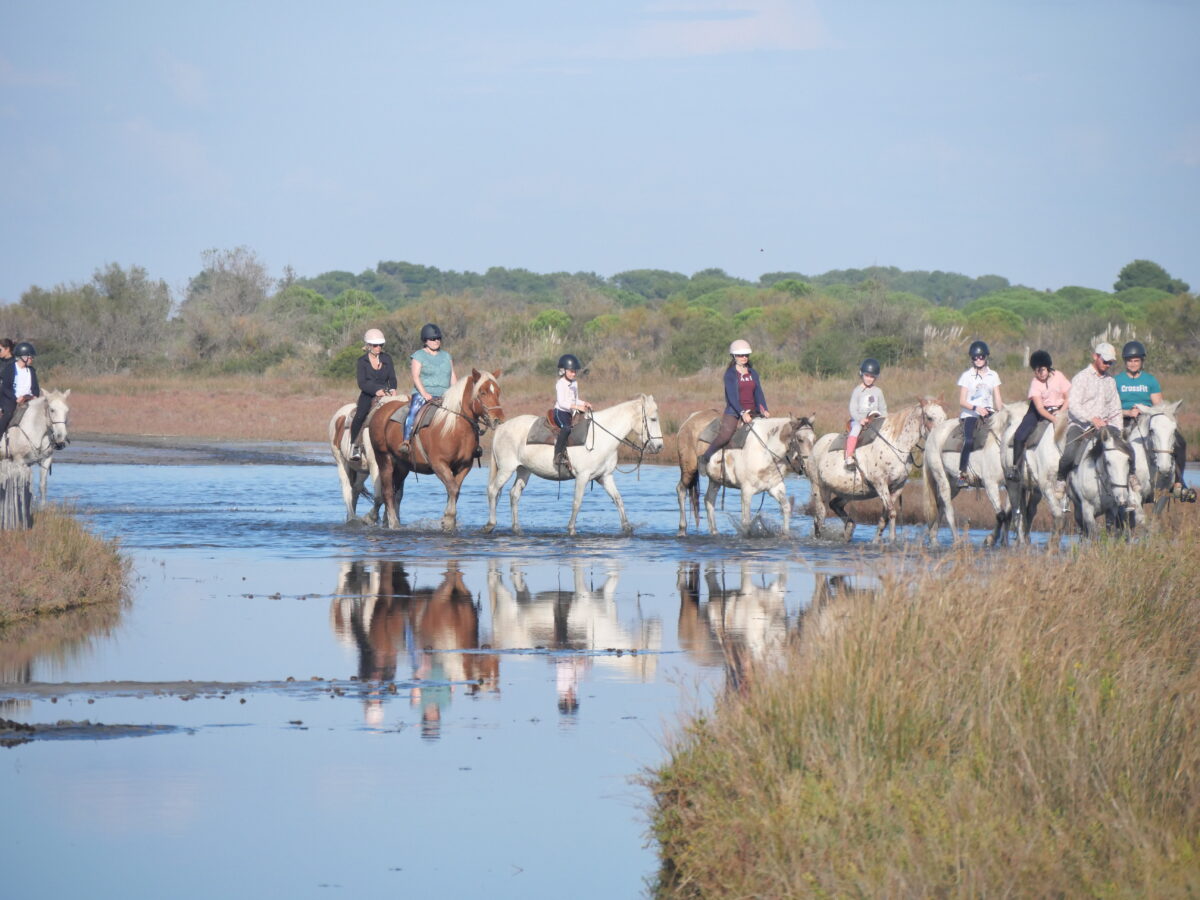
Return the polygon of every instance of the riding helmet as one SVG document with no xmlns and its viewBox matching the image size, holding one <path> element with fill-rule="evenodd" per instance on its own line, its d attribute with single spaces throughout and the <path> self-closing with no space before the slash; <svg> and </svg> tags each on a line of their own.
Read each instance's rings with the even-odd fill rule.
<svg viewBox="0 0 1200 900">
<path fill-rule="evenodd" d="M 12 353 L 14 358 L 19 358 L 27 356 L 31 357 L 36 356 L 36 351 L 33 345 L 26 341 L 21 341 L 14 346 Z"/>
<path fill-rule="evenodd" d="M 364 343 L 371 345 L 383 345 L 385 342 L 385 338 L 381 330 L 375 328 L 367 330 L 364 336 Z"/>
<path fill-rule="evenodd" d="M 427 323 L 422 328 L 420 334 L 420 338 L 423 343 L 430 340 L 442 340 L 443 337 L 442 332 L 438 325 L 431 323 Z"/>
<path fill-rule="evenodd" d="M 1044 367 L 1048 369 L 1053 368 L 1051 356 L 1048 351 L 1042 350 L 1037 350 L 1031 354 L 1029 362 L 1030 368 L 1035 371 Z"/>
<path fill-rule="evenodd" d="M 968 352 L 969 357 L 973 359 L 977 356 L 981 355 L 986 358 L 990 356 L 990 351 L 987 344 L 981 340 L 975 340 L 970 346 Z"/>
<path fill-rule="evenodd" d="M 575 355 L 568 353 L 560 356 L 557 365 L 560 372 L 568 370 L 579 372 L 582 368 L 580 361 Z"/>
<path fill-rule="evenodd" d="M 868 374 L 876 376 L 880 375 L 881 367 L 879 361 L 873 358 L 867 358 L 860 364 L 860 374 Z"/>
<path fill-rule="evenodd" d="M 751 346 L 748 341 L 741 339 L 737 339 L 730 344 L 729 351 L 730 355 L 750 355 L 752 352 Z"/>
<path fill-rule="evenodd" d="M 1139 358 L 1144 359 L 1146 356 L 1146 349 L 1142 343 L 1133 339 L 1125 344 L 1122 351 L 1122 359 Z"/>
</svg>

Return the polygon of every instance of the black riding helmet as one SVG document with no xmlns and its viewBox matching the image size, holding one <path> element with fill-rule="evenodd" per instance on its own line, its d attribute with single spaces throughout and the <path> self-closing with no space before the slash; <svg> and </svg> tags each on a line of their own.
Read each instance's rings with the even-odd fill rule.
<svg viewBox="0 0 1200 900">
<path fill-rule="evenodd" d="M 556 366 L 561 371 L 570 370 L 578 372 L 582 369 L 580 361 L 575 355 L 569 353 L 561 355 Z"/>
<path fill-rule="evenodd" d="M 427 323 L 422 328 L 420 334 L 420 338 L 423 343 L 430 340 L 443 340 L 442 332 L 438 325 L 431 323 Z"/>
<path fill-rule="evenodd" d="M 1029 362 L 1030 368 L 1035 371 L 1040 368 L 1044 367 L 1048 369 L 1053 369 L 1051 356 L 1048 351 L 1042 350 L 1037 350 L 1031 354 Z"/>
<path fill-rule="evenodd" d="M 33 345 L 26 341 L 22 341 L 13 346 L 12 354 L 14 358 L 19 358 L 27 356 L 31 357 L 36 356 L 36 351 Z"/>
<path fill-rule="evenodd" d="M 1122 351 L 1122 359 L 1140 358 L 1143 359 L 1147 356 L 1146 349 L 1142 343 L 1133 339 L 1125 344 Z"/>
<path fill-rule="evenodd" d="M 873 358 L 867 358 L 860 364 L 860 374 L 868 374 L 876 376 L 880 375 L 881 367 L 879 361 Z"/>
<path fill-rule="evenodd" d="M 971 343 L 968 352 L 968 356 L 972 359 L 981 354 L 984 358 L 990 357 L 990 351 L 987 344 L 981 340 L 977 340 Z"/>
</svg>

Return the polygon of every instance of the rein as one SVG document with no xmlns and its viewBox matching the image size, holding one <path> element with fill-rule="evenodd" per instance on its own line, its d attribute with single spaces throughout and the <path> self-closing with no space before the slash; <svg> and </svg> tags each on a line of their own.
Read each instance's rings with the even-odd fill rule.
<svg viewBox="0 0 1200 900">
<path fill-rule="evenodd" d="M 592 411 L 588 411 L 587 417 L 595 427 L 613 437 L 621 445 L 625 445 L 638 454 L 638 459 L 631 469 L 623 471 L 618 466 L 616 470 L 626 474 L 637 471 L 640 479 L 640 470 L 647 448 L 654 439 L 649 430 L 648 413 L 644 399 L 641 406 L 642 420 L 642 432 L 645 436 L 644 442 L 639 446 L 627 438 L 616 434 L 597 421 Z M 594 449 L 594 445 L 586 449 L 590 450 Z"/>
</svg>

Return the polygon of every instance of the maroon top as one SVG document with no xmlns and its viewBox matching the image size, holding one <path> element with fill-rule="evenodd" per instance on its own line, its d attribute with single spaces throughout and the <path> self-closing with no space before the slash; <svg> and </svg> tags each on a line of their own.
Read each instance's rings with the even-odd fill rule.
<svg viewBox="0 0 1200 900">
<path fill-rule="evenodd" d="M 739 399 L 742 409 L 755 410 L 755 382 L 753 377 L 748 371 L 747 374 L 738 374 L 738 391 Z"/>
</svg>

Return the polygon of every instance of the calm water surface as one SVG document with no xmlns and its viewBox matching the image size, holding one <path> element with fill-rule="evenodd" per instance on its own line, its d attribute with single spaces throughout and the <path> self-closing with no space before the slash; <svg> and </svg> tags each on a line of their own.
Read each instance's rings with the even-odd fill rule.
<svg viewBox="0 0 1200 900">
<path fill-rule="evenodd" d="M 736 536 L 737 494 L 730 493 L 721 536 L 676 538 L 675 470 L 657 466 L 617 477 L 637 534 L 621 537 L 616 513 L 602 489 L 588 492 L 574 541 L 560 534 L 569 513 L 569 492 L 534 478 L 522 501 L 523 537 L 508 533 L 508 496 L 501 497 L 500 534 L 476 534 L 486 517 L 485 471 L 469 476 L 459 508 L 460 532 L 447 538 L 435 530 L 445 498 L 435 478 L 410 479 L 399 533 L 346 524 L 332 466 L 268 465 L 216 466 L 94 465 L 56 463 L 51 496 L 70 499 L 98 532 L 118 538 L 136 566 L 132 601 L 109 627 L 53 645 L 2 649 L 0 715 L 23 722 L 70 720 L 170 727 L 166 733 L 117 739 L 40 740 L 0 751 L 5 897 L 62 897 L 76 893 L 148 897 L 397 895 L 638 896 L 658 864 L 646 837 L 645 794 L 631 779 L 664 759 L 664 736 L 682 713 L 738 678 L 743 660 L 769 657 L 814 601 L 841 579 L 867 585 L 879 552 L 864 543 L 814 542 L 807 518 L 787 540 L 777 536 L 777 508 L 768 500 L 756 537 Z M 792 479 L 792 496 L 807 501 L 807 483 Z M 193 692 L 173 682 L 222 682 Z"/>
</svg>

